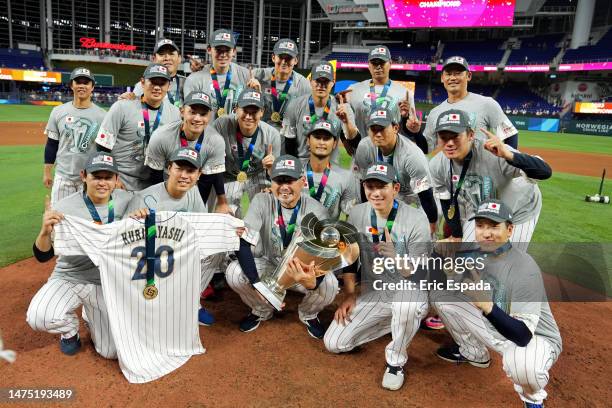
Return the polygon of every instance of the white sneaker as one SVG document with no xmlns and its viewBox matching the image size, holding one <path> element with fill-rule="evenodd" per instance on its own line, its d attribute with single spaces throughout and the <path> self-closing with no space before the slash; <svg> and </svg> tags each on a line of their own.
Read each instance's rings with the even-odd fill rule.
<svg viewBox="0 0 612 408">
<path fill-rule="evenodd" d="M 404 382 L 404 372 L 401 367 L 397 367 L 387 366 L 383 378 L 382 383 L 382 387 L 389 390 L 399 390 L 402 386 Z"/>
</svg>

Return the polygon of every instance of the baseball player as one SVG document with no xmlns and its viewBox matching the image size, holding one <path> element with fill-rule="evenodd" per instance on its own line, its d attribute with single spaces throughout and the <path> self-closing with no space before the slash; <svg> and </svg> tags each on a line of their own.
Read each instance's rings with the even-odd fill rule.
<svg viewBox="0 0 612 408">
<path fill-rule="evenodd" d="M 486 141 L 486 134 L 480 129 L 486 129 L 496 133 L 499 138 L 514 148 L 518 148 L 518 131 L 503 111 L 500 105 L 492 98 L 473 93 L 468 91 L 468 84 L 472 77 L 467 60 L 459 56 L 454 56 L 449 58 L 444 62 L 441 77 L 441 81 L 448 94 L 448 99 L 430 111 L 423 134 L 427 140 L 429 152 L 433 151 L 437 144 L 437 136 L 435 132 L 437 120 L 441 113 L 452 109 L 466 111 L 470 116 L 470 125 L 478 137 Z"/>
<path fill-rule="evenodd" d="M 321 119 L 310 126 L 306 134 L 306 140 L 309 157 L 304 166 L 306 180 L 305 189 L 310 196 L 321 203 L 328 211 L 328 218 L 338 219 L 342 211 L 346 215 L 356 202 L 356 194 L 350 171 L 342 168 L 337 164 L 332 162 L 333 153 L 337 151 L 339 128 L 337 122 Z"/>
<path fill-rule="evenodd" d="M 204 66 L 200 71 L 191 74 L 186 80 L 184 90 L 186 94 L 196 91 L 208 93 L 213 98 L 213 118 L 224 116 L 232 112 L 238 96 L 246 86 L 251 76 L 248 69 L 232 62 L 236 55 L 236 39 L 232 30 L 220 29 L 214 32 L 208 47 L 208 53 L 211 57 L 212 63 Z"/>
<path fill-rule="evenodd" d="M 452 231 L 451 240 L 474 242 L 474 222 L 470 220 L 481 201 L 491 198 L 499 198 L 509 206 L 514 214 L 514 230 L 511 240 L 526 251 L 538 220 L 542 205 L 541 193 L 535 181 L 550 178 L 553 170 L 541 158 L 522 153 L 503 143 L 501 139 L 484 128 L 480 129 L 487 138 L 486 142 L 475 136 L 469 115 L 466 111 L 452 109 L 441 113 L 438 118 L 435 130 L 442 149 L 429 163 L 434 186 L 440 200 L 443 214 Z"/>
<path fill-rule="evenodd" d="M 285 113 L 287 112 L 288 103 L 293 99 L 311 92 L 310 84 L 306 78 L 293 69 L 297 65 L 299 52 L 297 44 L 291 39 L 284 38 L 278 40 L 275 44 L 273 49 L 272 60 L 274 67 L 270 68 L 261 68 L 255 70 L 254 77 L 259 83 L 265 95 L 265 108 L 264 121 L 271 125 L 280 132 Z"/>
<path fill-rule="evenodd" d="M 70 76 L 70 86 L 74 94 L 73 100 L 56 107 L 52 111 L 45 129 L 47 137 L 44 156 L 44 162 L 43 183 L 46 188 L 51 188 L 51 205 L 79 190 L 82 186 L 80 174 L 90 153 L 95 150 L 92 142 L 105 115 L 105 111 L 92 102 L 91 97 L 95 84 L 94 77 L 88 68 L 79 67 L 74 69 Z M 55 178 L 51 173 L 55 164 Z"/>
<path fill-rule="evenodd" d="M 96 140 L 98 149 L 111 152 L 116 159 L 120 174 L 119 188 L 124 188 L 130 191 L 138 191 L 150 186 L 150 172 L 144 163 L 146 150 L 153 132 L 161 125 L 175 121 L 181 120 L 180 110 L 165 99 L 171 78 L 166 67 L 159 64 L 151 64 L 146 69 L 141 80 L 144 92 L 140 100 L 120 100 L 112 105 L 100 127 Z"/>
<path fill-rule="evenodd" d="M 252 309 L 240 323 L 240 330 L 245 333 L 257 329 L 261 322 L 272 318 L 274 309 L 253 286 L 263 274 L 271 272 L 278 266 L 284 251 L 289 245 L 304 215 L 312 212 L 320 219 L 326 219 L 328 215 L 327 210 L 318 202 L 303 192 L 304 182 L 301 163 L 294 156 L 282 155 L 275 160 L 271 170 L 272 186 L 272 194 L 264 192 L 257 194 L 251 202 L 244 221 L 247 232 L 240 240 L 240 250 L 236 253 L 238 260 L 231 262 L 226 270 L 226 278 L 229 286 L 240 295 L 243 302 Z M 315 280 L 314 268 L 299 263 L 295 258 L 289 266 L 297 272 L 293 276 L 299 276 L 298 285 L 293 289 L 305 295 L 298 308 L 299 319 L 306 325 L 308 333 L 315 338 L 321 339 L 326 331 L 316 315 L 332 302 L 338 290 L 338 282 L 334 274 L 327 274 Z M 254 254 L 250 245 L 256 246 Z"/>
<path fill-rule="evenodd" d="M 346 297 L 337 310 L 324 338 L 324 343 L 327 350 L 334 353 L 348 352 L 358 346 L 391 333 L 392 340 L 385 349 L 385 353 L 387 365 L 383 376 L 382 385 L 385 389 L 398 390 L 404 383 L 404 367 L 408 359 L 407 348 L 419 328 L 421 320 L 426 316 L 428 308 L 427 292 L 416 289 L 401 291 L 362 290 L 362 294 L 358 298 L 355 291 L 356 271 L 345 270 L 343 274 Z M 373 265 L 374 257 L 393 258 L 397 255 L 407 255 L 412 257 L 427 256 L 431 250 L 431 241 L 427 218 L 423 212 L 398 200 L 400 188 L 394 167 L 386 162 L 375 162 L 368 169 L 364 179 L 364 188 L 368 202 L 354 206 L 350 211 L 348 219 L 365 237 L 360 253 L 362 279 L 368 271 L 363 268 L 367 265 Z M 399 273 L 408 277 L 412 271 L 389 270 L 385 272 L 391 275 Z"/>
<path fill-rule="evenodd" d="M 312 66 L 310 84 L 311 90 L 310 94 L 300 96 L 290 101 L 284 115 L 281 133 L 285 141 L 285 150 L 287 154 L 295 155 L 304 162 L 309 156 L 306 134 L 312 124 L 320 120 L 339 121 L 342 126 L 341 139 L 352 145 L 355 150 L 360 139 L 358 130 L 355 124 L 353 112 L 349 104 L 345 103 L 344 94 L 339 95 L 341 103 L 337 103 L 335 99 L 330 94 L 334 86 L 335 75 L 333 66 L 328 61 Z M 336 148 L 331 159 L 334 164 L 339 164 L 339 152 Z"/>
<path fill-rule="evenodd" d="M 223 173 L 225 169 L 225 152 L 223 139 L 217 132 L 206 132 L 212 115 L 212 103 L 209 95 L 202 92 L 191 92 L 185 99 L 181 110 L 182 122 L 172 122 L 159 127 L 153 134 L 146 153 L 145 165 L 151 169 L 151 181 L 157 183 L 164 180 L 164 171 L 167 171 L 167 164 L 178 147 L 192 147 L 199 153 L 202 159 L 202 174 L 198 180 L 198 185 L 203 201 L 206 202 L 212 186 L 215 187 L 217 199 L 217 212 L 229 213 L 229 209 L 225 197 Z"/>
<path fill-rule="evenodd" d="M 471 279 L 464 279 L 464 282 L 488 282 L 492 290 L 488 291 L 441 292 L 432 295 L 432 300 L 452 336 L 460 345 L 464 338 L 472 336 L 478 339 L 477 347 L 453 347 L 438 349 L 439 358 L 458 364 L 467 362 L 478 367 L 488 367 L 490 360 L 487 348 L 497 351 L 502 357 L 504 371 L 511 380 L 526 408 L 542 408 L 547 394 L 544 389 L 549 379 L 549 370 L 558 358 L 562 349 L 562 342 L 559 330 L 547 301 L 541 271 L 531 256 L 513 246 L 510 238 L 514 233 L 514 217 L 509 206 L 498 200 L 483 200 L 475 211 L 472 218 L 476 225 L 475 238 L 480 245 L 481 255 L 484 260 L 484 268 L 474 271 Z"/>
<path fill-rule="evenodd" d="M 81 346 L 79 335 L 79 320 L 75 310 L 82 305 L 86 314 L 93 343 L 97 352 L 104 357 L 111 359 L 117 358 L 116 348 L 109 329 L 109 318 L 100 281 L 100 271 L 87 256 L 59 256 L 54 269 L 49 279 L 31 300 L 27 313 L 27 322 L 35 330 L 60 334 L 60 349 L 64 354 L 72 355 L 78 352 Z M 77 191 L 53 205 L 46 203 L 41 230 L 33 246 L 34 257 L 40 262 L 46 262 L 53 258 L 54 254 L 52 235 L 57 224 L 68 215 L 79 217 L 89 223 L 107 224 L 120 219 L 124 216 L 131 194 L 115 188 L 118 181 L 118 170 L 114 156 L 101 152 L 94 152 L 87 160 L 81 171 L 81 181 L 85 191 Z"/>
<path fill-rule="evenodd" d="M 374 110 L 370 115 L 367 123 L 369 138 L 365 139 L 360 142 L 354 157 L 354 174 L 357 179 L 362 179 L 369 167 L 377 161 L 383 161 L 393 165 L 397 172 L 397 176 L 401 187 L 399 195 L 400 199 L 408 204 L 419 203 L 426 214 L 433 234 L 435 230 L 438 217 L 427 160 L 422 151 L 411 141 L 399 135 L 399 128 L 400 116 L 396 105 L 391 104 L 387 107 Z"/>
<path fill-rule="evenodd" d="M 240 206 L 243 193 L 247 192 L 250 199 L 269 184 L 266 178 L 266 170 L 270 169 L 275 158 L 280 155 L 281 145 L 278 131 L 266 123 L 261 121 L 264 108 L 264 100 L 261 92 L 248 88 L 239 95 L 236 114 L 224 116 L 217 119 L 211 124 L 211 130 L 219 134 L 225 142 L 225 158 L 224 189 L 231 210 L 239 217 L 241 213 Z"/>
</svg>

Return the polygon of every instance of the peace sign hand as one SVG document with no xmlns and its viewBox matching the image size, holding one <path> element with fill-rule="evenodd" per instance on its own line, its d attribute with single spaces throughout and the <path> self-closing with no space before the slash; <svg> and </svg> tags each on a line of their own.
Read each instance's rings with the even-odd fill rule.
<svg viewBox="0 0 612 408">
<path fill-rule="evenodd" d="M 52 209 L 49 196 L 46 194 L 45 201 L 45 210 L 43 215 L 41 231 L 41 236 L 50 236 L 53 231 L 54 226 L 64 219 L 64 215 Z"/>
<path fill-rule="evenodd" d="M 479 129 L 488 137 L 484 145 L 484 148 L 496 156 L 507 160 L 512 161 L 515 155 L 509 150 L 504 142 L 498 137 L 494 134 L 483 128 Z"/>
<path fill-rule="evenodd" d="M 385 227 L 385 242 L 380 242 L 377 247 L 377 252 L 382 256 L 386 258 L 395 258 L 397 254 L 393 241 L 392 237 L 387 227 Z"/>
</svg>

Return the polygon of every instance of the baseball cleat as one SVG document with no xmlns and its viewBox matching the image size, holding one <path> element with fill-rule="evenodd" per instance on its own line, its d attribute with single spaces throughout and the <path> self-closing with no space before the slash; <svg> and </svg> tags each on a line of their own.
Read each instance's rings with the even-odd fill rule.
<svg viewBox="0 0 612 408">
<path fill-rule="evenodd" d="M 317 339 L 323 339 L 326 330 L 325 328 L 321 323 L 318 318 L 314 318 L 303 322 L 307 327 L 307 330 L 310 336 Z"/>
<path fill-rule="evenodd" d="M 431 317 L 427 317 L 424 321 L 423 327 L 428 330 L 440 330 L 445 328 L 445 326 L 442 320 L 437 316 L 429 316 Z"/>
<path fill-rule="evenodd" d="M 80 350 L 81 346 L 81 342 L 78 334 L 77 334 L 67 339 L 60 338 L 60 349 L 64 354 L 69 355 L 74 355 Z"/>
<path fill-rule="evenodd" d="M 524 408 L 544 408 L 544 404 L 542 403 L 538 404 L 534 403 L 531 403 L 524 401 L 523 400 L 524 404 Z"/>
<path fill-rule="evenodd" d="M 240 323 L 239 327 L 241 332 L 250 332 L 256 330 L 264 319 L 252 313 L 249 313 Z"/>
<path fill-rule="evenodd" d="M 460 354 L 458 345 L 454 345 L 450 347 L 442 347 L 437 350 L 436 355 L 443 360 L 455 363 L 458 365 L 462 363 L 468 363 L 476 367 L 483 368 L 489 367 L 490 363 L 490 359 L 486 361 L 482 362 L 473 361 L 466 358 Z"/>
<path fill-rule="evenodd" d="M 206 326 L 211 326 L 215 321 L 214 316 L 210 313 L 204 308 L 200 308 L 198 314 L 198 319 L 199 325 Z"/>
<path fill-rule="evenodd" d="M 382 383 L 382 387 L 386 389 L 395 391 L 400 389 L 404 382 L 404 372 L 402 367 L 399 367 L 387 365 L 383 378 Z"/>
</svg>

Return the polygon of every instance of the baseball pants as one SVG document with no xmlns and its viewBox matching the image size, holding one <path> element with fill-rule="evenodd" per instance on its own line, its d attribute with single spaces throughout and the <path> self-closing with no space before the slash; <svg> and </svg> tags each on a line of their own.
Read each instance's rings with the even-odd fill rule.
<svg viewBox="0 0 612 408">
<path fill-rule="evenodd" d="M 427 316 L 428 306 L 427 292 L 417 290 L 411 291 L 407 290 L 398 292 L 392 297 L 386 294 L 372 291 L 357 298 L 355 309 L 351 313 L 351 321 L 345 325 L 332 321 L 324 336 L 324 343 L 327 350 L 333 353 L 348 352 L 356 347 L 391 333 L 392 341 L 386 346 L 385 351 L 386 362 L 392 366 L 404 367 L 408 359 L 407 348 L 418 330 L 422 319 Z"/>
<path fill-rule="evenodd" d="M 338 292 L 338 281 L 334 274 L 328 273 L 318 287 L 313 290 L 309 290 L 300 285 L 298 285 L 290 289 L 298 292 L 304 294 L 303 300 L 298 307 L 298 312 L 300 320 L 304 322 L 316 318 L 319 312 L 323 310 L 326 306 L 332 303 Z M 241 298 L 244 303 L 251 308 L 252 313 L 258 316 L 264 320 L 268 320 L 272 317 L 274 309 L 268 302 L 262 299 L 250 283 L 240 266 L 238 260 L 231 262 L 226 271 L 226 279 L 229 285 Z M 258 273 L 262 276 L 266 273 L 272 272 L 277 266 L 262 258 L 255 258 L 255 261 Z"/>
<path fill-rule="evenodd" d="M 107 310 L 103 297 L 101 285 L 76 283 L 60 279 L 50 279 L 34 296 L 29 306 L 26 317 L 27 322 L 34 330 L 60 334 L 65 339 L 72 337 L 78 333 L 79 325 L 79 319 L 75 312 L 78 307 L 83 305 L 89 327 L 91 337 L 97 352 L 106 359 L 117 359 L 117 353 L 111 332 Z"/>
<path fill-rule="evenodd" d="M 51 206 L 55 205 L 58 202 L 62 199 L 78 191 L 82 191 L 83 183 L 80 179 L 76 180 L 72 180 L 55 173 L 53 183 L 51 191 Z"/>
<path fill-rule="evenodd" d="M 534 336 L 526 347 L 520 347 L 508 340 L 503 341 L 493 336 L 486 324 L 486 319 L 478 308 L 471 303 L 464 294 L 448 293 L 437 293 L 432 302 L 453 338 L 460 346 L 460 354 L 473 361 L 487 361 L 489 357 L 487 348 L 495 350 L 502 356 L 504 371 L 513 383 L 515 390 L 523 401 L 540 405 L 547 396 L 545 389 L 549 379 L 548 371 L 558 357 L 556 349 L 547 339 L 541 336 Z"/>
</svg>

